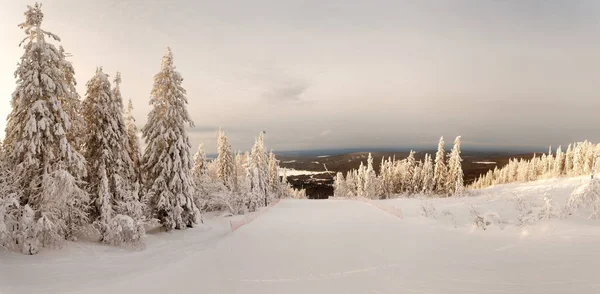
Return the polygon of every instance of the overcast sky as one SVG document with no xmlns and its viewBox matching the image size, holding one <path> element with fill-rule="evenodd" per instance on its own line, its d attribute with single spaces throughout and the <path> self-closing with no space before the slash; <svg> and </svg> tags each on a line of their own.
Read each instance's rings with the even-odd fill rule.
<svg viewBox="0 0 600 294">
<path fill-rule="evenodd" d="M 122 95 L 133 100 L 139 127 L 145 124 L 153 75 L 159 70 L 161 58 L 168 46 L 173 48 L 176 66 L 184 78 L 183 86 L 188 90 L 189 111 L 196 125 L 189 133 L 193 144 L 205 143 L 208 153 L 216 150 L 215 130 L 220 125 L 227 130 L 234 149 L 248 149 L 259 131 L 266 130 L 268 147 L 281 151 L 349 147 L 392 147 L 435 146 L 439 136 L 453 137 L 462 134 L 464 147 L 540 147 L 587 139 L 599 143 L 600 79 L 600 1 L 529 0 L 415 1 L 348 0 L 332 1 L 316 0 L 190 1 L 119 1 L 115 0 L 93 1 L 50 0 L 42 2 L 45 16 L 43 28 L 59 35 L 66 50 L 72 53 L 80 95 L 85 96 L 85 84 L 99 65 L 109 73 L 122 71 Z M 0 120 L 2 131 L 10 108 L 9 100 L 16 85 L 13 74 L 22 51 L 18 44 L 24 35 L 19 28 L 28 1 L 0 0 Z"/>
</svg>

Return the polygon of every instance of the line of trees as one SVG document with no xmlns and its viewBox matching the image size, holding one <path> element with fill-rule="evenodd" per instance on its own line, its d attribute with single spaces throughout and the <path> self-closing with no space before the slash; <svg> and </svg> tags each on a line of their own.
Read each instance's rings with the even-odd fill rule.
<svg viewBox="0 0 600 294">
<path fill-rule="evenodd" d="M 464 190 L 460 139 L 459 135 L 454 142 L 454 146 L 449 154 L 445 153 L 443 136 L 440 139 L 434 160 L 429 154 L 425 154 L 424 160 L 416 161 L 414 151 L 410 152 L 407 158 L 400 160 L 393 158 L 382 158 L 379 174 L 376 173 L 373 167 L 373 157 L 369 154 L 366 166 L 361 162 L 359 169 L 348 171 L 345 177 L 342 173 L 338 172 L 334 181 L 334 197 L 365 197 L 371 199 L 386 199 L 395 194 L 409 195 L 418 194 L 449 196 L 462 194 Z"/>
<path fill-rule="evenodd" d="M 573 177 L 583 175 L 588 175 L 600 167 L 600 162 L 596 160 L 600 152 L 600 144 L 593 144 L 587 141 L 573 143 L 568 145 L 567 150 L 563 152 L 561 145 L 557 148 L 554 155 L 550 146 L 548 153 L 540 156 L 534 155 L 532 159 L 528 160 L 521 158 L 514 158 L 510 160 L 508 164 L 501 168 L 497 167 L 480 176 L 472 185 L 472 188 L 479 189 L 498 184 L 503 184 L 515 182 L 525 182 L 558 177 L 565 176 Z"/>
<path fill-rule="evenodd" d="M 86 94 L 83 102 L 76 90 L 75 70 L 62 46 L 54 45 L 61 40 L 57 35 L 42 29 L 43 14 L 39 3 L 25 11 L 25 22 L 19 25 L 27 35 L 20 44 L 24 51 L 15 74 L 17 85 L 11 100 L 12 110 L 7 119 L 6 136 L 0 147 L 0 246 L 17 249 L 27 254 L 36 254 L 41 247 L 55 246 L 84 234 L 97 234 L 102 242 L 111 244 L 138 243 L 145 233 L 144 226 L 157 221 L 167 230 L 191 228 L 201 221 L 200 209 L 214 205 L 213 187 L 223 185 L 228 196 L 226 202 L 233 212 L 251 211 L 266 205 L 276 197 L 299 194 L 277 176 L 278 165 L 273 154 L 267 154 L 261 133 L 251 153 L 232 155 L 224 133 L 220 132 L 219 157 L 214 163 L 208 162 L 202 150 L 192 159 L 190 152 L 191 145 L 185 127 L 194 125 L 188 114 L 186 90 L 181 86 L 183 79 L 174 66 L 172 53 L 169 48 L 162 59 L 160 70 L 155 76 L 150 98 L 151 110 L 146 124 L 141 131 L 146 147 L 142 155 L 131 100 L 125 109 L 120 89 L 122 79 L 118 71 L 112 82 L 100 66 L 86 85 Z M 217 167 L 217 172 L 212 177 L 211 166 Z"/>
<path fill-rule="evenodd" d="M 294 190 L 288 182 L 286 175 L 280 175 L 279 162 L 272 151 L 268 152 L 264 140 L 264 131 L 256 137 L 255 143 L 251 150 L 244 153 L 232 151 L 227 134 L 220 128 L 217 132 L 217 158 L 211 161 L 207 160 L 203 145 L 200 145 L 194 159 L 194 165 L 193 172 L 198 192 L 197 206 L 206 211 L 227 209 L 233 214 L 241 214 L 254 211 L 269 204 L 275 200 L 282 198 L 306 198 L 305 190 Z"/>
</svg>

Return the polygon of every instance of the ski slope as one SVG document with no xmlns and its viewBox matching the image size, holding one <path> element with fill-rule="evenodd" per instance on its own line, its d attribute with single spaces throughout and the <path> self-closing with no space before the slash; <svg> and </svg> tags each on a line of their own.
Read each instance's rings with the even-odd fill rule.
<svg viewBox="0 0 600 294">
<path fill-rule="evenodd" d="M 581 183 L 581 179 L 562 179 L 525 184 L 515 184 L 490 188 L 475 197 L 429 200 L 438 211 L 452 210 L 456 221 L 450 222 L 442 217 L 424 217 L 419 212 L 423 199 L 400 199 L 370 202 L 351 200 L 283 200 L 250 223 L 230 233 L 228 218 L 208 217 L 204 226 L 181 232 L 148 234 L 146 250 L 134 251 L 90 243 L 72 243 L 60 251 L 45 250 L 35 257 L 0 251 L 0 293 L 600 293 L 600 279 L 596 276 L 600 264 L 600 231 L 598 222 L 575 216 L 564 220 L 547 220 L 521 228 L 510 223 L 514 215 L 509 197 L 517 192 L 532 200 L 549 194 L 560 201 Z M 469 222 L 466 207 L 476 206 L 484 211 L 495 211 L 505 220 L 501 226 L 490 225 L 486 231 L 475 229 Z M 402 211 L 402 218 L 384 211 L 389 206 Z"/>
</svg>

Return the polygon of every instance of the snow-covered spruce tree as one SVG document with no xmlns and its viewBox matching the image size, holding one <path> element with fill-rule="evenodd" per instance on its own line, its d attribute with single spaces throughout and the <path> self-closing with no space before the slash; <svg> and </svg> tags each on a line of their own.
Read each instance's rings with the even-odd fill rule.
<svg viewBox="0 0 600 294">
<path fill-rule="evenodd" d="M 434 189 L 435 184 L 434 179 L 434 168 L 433 161 L 430 155 L 426 153 L 422 170 L 422 192 L 427 195 L 432 193 Z"/>
<path fill-rule="evenodd" d="M 220 127 L 217 132 L 217 150 L 218 154 L 216 159 L 218 170 L 218 177 L 223 183 L 227 187 L 231 190 L 230 183 L 230 179 L 233 172 L 234 165 L 231 148 L 227 137 L 224 131 Z"/>
<path fill-rule="evenodd" d="M 446 189 L 447 169 L 445 162 L 444 140 L 441 136 L 438 146 L 438 148 L 435 159 L 434 172 L 434 179 L 433 177 L 434 185 L 434 191 L 437 193 L 445 193 Z"/>
<path fill-rule="evenodd" d="M 138 129 L 135 123 L 135 119 L 133 116 L 133 105 L 131 99 L 129 99 L 127 108 L 126 108 L 124 117 L 127 135 L 127 151 L 131 160 L 133 168 L 134 174 L 137 179 L 138 200 L 141 200 L 143 194 L 142 189 L 142 184 L 143 182 L 141 168 L 141 150 L 138 137 Z"/>
<path fill-rule="evenodd" d="M 338 172 L 335 179 L 334 180 L 334 196 L 337 197 L 348 197 L 348 192 L 346 180 L 344 177 L 342 172 Z"/>
<path fill-rule="evenodd" d="M 403 169 L 404 177 L 403 175 L 404 180 L 403 187 L 404 185 L 405 189 L 403 192 L 408 194 L 413 193 L 414 189 L 414 184 L 413 179 L 415 174 L 417 163 L 416 165 L 415 152 L 411 150 L 408 157 L 406 159 L 406 166 L 404 170 Z"/>
<path fill-rule="evenodd" d="M 264 143 L 264 132 L 261 132 L 256 139 L 256 140 L 251 152 L 251 166 L 254 174 L 253 179 L 253 185 L 252 187 L 254 194 L 258 196 L 260 205 L 268 206 L 269 202 L 269 178 L 268 161 L 268 157 Z"/>
<path fill-rule="evenodd" d="M 40 3 L 33 6 L 29 6 L 25 14 L 26 21 L 19 25 L 25 32 L 27 36 L 21 43 L 25 51 L 15 73 L 17 80 L 17 87 L 12 96 L 12 110 L 8 117 L 4 145 L 6 153 L 6 166 L 12 171 L 11 182 L 20 188 L 19 202 L 22 207 L 18 235 L 27 236 L 28 242 L 20 242 L 22 253 L 33 254 L 39 251 L 37 245 L 48 246 L 58 244 L 62 239 L 73 238 L 75 233 L 87 222 L 86 215 L 87 193 L 81 188 L 82 178 L 85 174 L 85 161 L 70 138 L 71 122 L 69 115 L 62 107 L 61 100 L 72 96 L 71 89 L 65 73 L 66 62 L 63 53 L 45 38 L 60 41 L 59 37 L 40 28 L 43 18 Z"/>
<path fill-rule="evenodd" d="M 204 144 L 200 144 L 198 147 L 197 151 L 193 158 L 194 160 L 194 165 L 192 171 L 192 175 L 193 177 L 198 179 L 206 175 L 207 175 L 207 168 L 208 168 L 206 155 L 204 147 Z"/>
<path fill-rule="evenodd" d="M 547 157 L 547 163 L 546 161 L 547 166 L 547 170 L 546 177 L 550 177 L 553 175 L 555 158 L 554 157 L 552 153 L 552 148 L 550 145 Z"/>
<path fill-rule="evenodd" d="M 562 173 L 563 175 L 564 165 L 564 154 L 562 151 L 561 147 L 560 145 L 557 149 L 553 168 L 553 172 L 554 176 L 560 176 Z"/>
<path fill-rule="evenodd" d="M 422 163 L 423 162 L 419 161 L 415 163 L 415 166 L 413 170 L 413 174 L 411 182 L 411 186 L 412 190 L 410 193 L 416 194 L 422 191 Z"/>
<path fill-rule="evenodd" d="M 572 144 L 569 144 L 567 149 L 565 153 L 565 159 L 564 170 L 564 174 L 569 175 L 569 177 L 572 173 L 573 161 L 573 155 Z"/>
<path fill-rule="evenodd" d="M 79 151 L 83 143 L 82 139 L 85 132 L 85 124 L 82 116 L 81 115 L 81 98 L 76 89 L 77 83 L 74 76 L 75 72 L 73 65 L 65 58 L 72 56 L 65 52 L 63 47 L 59 45 L 59 51 L 62 56 L 60 66 L 63 70 L 68 87 L 67 91 L 64 96 L 59 97 L 61 105 L 70 118 L 71 127 L 67 135 L 75 148 Z"/>
<path fill-rule="evenodd" d="M 394 187 L 393 174 L 393 163 L 390 157 L 387 161 L 382 157 L 382 162 L 380 166 L 380 184 L 379 182 L 380 190 L 380 195 L 385 199 L 389 198 L 393 192 Z"/>
<path fill-rule="evenodd" d="M 133 163 L 129 156 L 127 132 L 123 117 L 119 85 L 121 80 L 118 73 L 115 82 L 115 88 L 111 89 L 107 74 L 103 73 L 102 68 L 98 68 L 95 75 L 87 84 L 86 98 L 83 102 L 83 115 L 86 126 L 86 135 L 84 139 L 84 153 L 87 161 L 89 173 L 87 177 L 88 191 L 94 205 L 90 215 L 102 236 L 103 242 L 114 244 L 118 244 L 122 242 L 138 242 L 140 238 L 132 240 L 121 238 L 116 230 L 132 231 L 137 238 L 143 236 L 142 209 L 138 199 L 138 185 Z M 133 227 L 127 228 L 116 228 L 111 226 L 113 217 L 117 215 L 121 218 L 130 217 Z"/>
<path fill-rule="evenodd" d="M 347 193 L 346 197 L 355 197 L 357 196 L 356 189 L 356 182 L 355 171 L 351 170 L 346 173 L 346 183 Z"/>
<path fill-rule="evenodd" d="M 268 160 L 269 178 L 269 187 L 270 193 L 276 197 L 277 198 L 281 198 L 281 194 L 279 189 L 280 185 L 278 166 L 278 161 L 275 157 L 274 152 L 270 151 Z"/>
<path fill-rule="evenodd" d="M 194 157 L 194 165 L 192 169 L 192 176 L 194 183 L 194 200 L 198 208 L 202 211 L 209 211 L 227 208 L 231 213 L 236 214 L 241 211 L 236 205 L 235 200 L 232 196 L 232 192 L 227 189 L 220 180 L 217 179 L 216 172 L 216 166 L 215 162 L 209 163 L 206 156 L 203 144 L 200 144 Z M 209 171 L 209 166 L 214 169 L 214 179 L 211 178 Z"/>
<path fill-rule="evenodd" d="M 464 188 L 463 177 L 461 152 L 460 145 L 460 141 L 461 137 L 457 136 L 455 139 L 453 148 L 450 153 L 448 165 L 448 173 L 446 185 L 448 192 L 452 195 L 458 195 L 462 194 Z"/>
<path fill-rule="evenodd" d="M 575 145 L 573 152 L 573 160 L 572 175 L 575 176 L 582 175 L 584 171 L 584 157 L 583 150 L 581 142 Z"/>
<path fill-rule="evenodd" d="M 369 199 L 373 199 L 377 198 L 377 192 L 378 182 L 376 174 L 373 165 L 373 158 L 370 152 L 367 161 L 367 166 L 366 170 L 364 174 L 364 194 L 363 196 Z"/>
<path fill-rule="evenodd" d="M 253 162 L 252 155 L 250 152 L 246 152 L 243 157 L 244 161 L 245 174 L 245 178 L 241 190 L 245 192 L 243 197 L 249 212 L 256 211 L 264 202 L 264 195 L 258 193 L 261 191 L 258 187 L 258 173 L 255 168 Z"/>
<path fill-rule="evenodd" d="M 152 213 L 167 230 L 178 229 L 184 229 L 198 223 L 200 217 L 200 213 L 193 200 L 193 181 L 191 176 L 192 162 L 190 154 L 191 147 L 185 128 L 186 124 L 193 125 L 187 110 L 186 90 L 181 86 L 183 79 L 175 69 L 173 62 L 173 55 L 170 48 L 162 59 L 161 70 L 154 77 L 154 82 L 150 102 L 152 109 L 148 116 L 148 120 L 142 131 L 143 137 L 147 145 L 142 160 L 142 169 L 145 174 L 144 179 L 148 200 L 148 204 Z"/>
</svg>

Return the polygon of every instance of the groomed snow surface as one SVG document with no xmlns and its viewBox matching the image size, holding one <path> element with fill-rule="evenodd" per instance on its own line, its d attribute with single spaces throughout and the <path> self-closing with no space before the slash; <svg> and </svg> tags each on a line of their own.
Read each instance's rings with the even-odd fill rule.
<svg viewBox="0 0 600 294">
<path fill-rule="evenodd" d="M 146 249 L 138 251 L 82 242 L 68 244 L 61 250 L 44 250 L 36 257 L 0 251 L 0 293 L 309 293 L 600 293 L 600 223 L 575 214 L 563 219 L 539 220 L 518 228 L 515 195 L 520 196 L 523 203 L 541 203 L 544 196 L 552 198 L 558 206 L 563 206 L 568 196 L 586 178 L 574 178 L 498 186 L 482 190 L 478 196 L 424 201 L 416 198 L 367 202 L 352 200 L 284 200 L 234 232 L 230 232 L 230 217 L 205 215 L 205 225 L 194 229 L 169 233 L 151 232 L 146 239 Z M 494 217 L 485 230 L 473 227 L 470 209 Z M 402 217 L 388 213 L 383 210 L 400 211 Z M 422 206 L 426 206 L 429 216 L 425 218 Z"/>
</svg>

